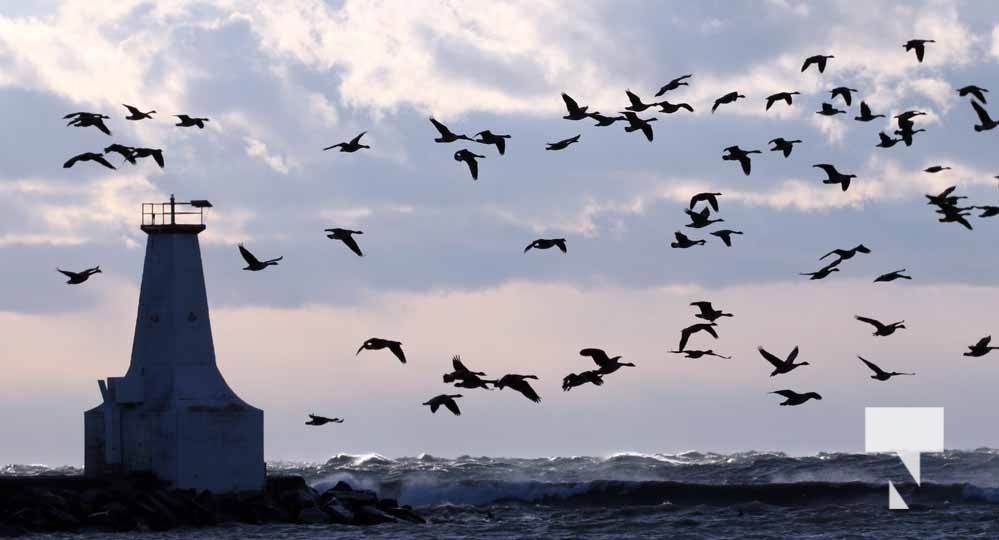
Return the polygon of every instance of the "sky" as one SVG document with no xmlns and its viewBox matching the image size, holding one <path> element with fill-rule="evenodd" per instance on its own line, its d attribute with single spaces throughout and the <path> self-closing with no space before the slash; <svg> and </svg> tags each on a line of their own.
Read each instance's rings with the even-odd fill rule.
<svg viewBox="0 0 999 540">
<path fill-rule="evenodd" d="M 0 165 L 0 336 L 2 463 L 80 464 L 83 450 L 82 412 L 100 402 L 96 379 L 123 375 L 128 366 L 146 237 L 139 229 L 140 203 L 195 199 L 213 201 L 201 242 L 219 368 L 242 399 L 265 410 L 266 459 L 322 461 L 338 453 L 540 456 L 647 452 L 776 450 L 795 454 L 863 450 L 863 411 L 866 406 L 945 406 L 947 447 L 997 446 L 999 356 L 964 358 L 965 347 L 998 330 L 997 220 L 974 219 L 974 231 L 939 222 L 922 195 L 955 185 L 976 204 L 997 204 L 998 131 L 974 133 L 975 113 L 955 89 L 972 83 L 990 89 L 999 74 L 999 7 L 989 2 L 927 0 L 907 3 L 787 0 L 683 3 L 625 1 L 387 2 L 129 0 L 26 3 L 0 0 L 0 110 L 4 111 Z M 594 110 L 614 114 L 627 104 L 625 89 L 649 100 L 662 84 L 690 72 L 690 85 L 666 95 L 671 102 L 690 102 L 696 112 L 658 115 L 651 144 L 637 133 L 564 120 L 563 90 Z M 476 371 L 537 374 L 541 405 L 507 391 L 462 391 L 462 417 L 431 413 L 420 403 L 450 389 L 439 380 L 457 353 Z M 667 353 L 693 319 L 695 300 L 709 300 L 735 316 L 720 322 L 718 340 L 696 335 L 692 344 L 733 358 L 691 360 Z M 743 231 L 731 248 L 685 225 L 688 197 L 699 191 L 720 191 L 722 225 Z M 111 171 L 87 162 L 64 170 L 63 160 L 113 143 L 164 149 L 165 169 L 149 161 Z M 878 131 L 895 129 L 891 121 L 853 122 L 860 99 L 888 117 L 910 108 L 925 111 L 913 146 L 876 149 Z M 560 391 L 562 376 L 595 367 L 577 351 L 597 346 L 637 364 L 607 377 L 605 386 Z M 505 157 L 483 144 L 436 144 L 430 115 L 469 135 L 485 129 L 511 135 Z M 797 275 L 818 269 L 821 254 L 862 243 L 872 249 L 821 282 Z M 810 365 L 774 379 L 756 347 L 784 355 L 797 345 Z M 815 114 L 832 87 L 857 88 L 850 114 L 827 118 Z M 107 113 L 113 135 L 65 126 L 64 114 L 80 110 Z M 401 340 L 410 362 L 403 366 L 386 352 L 354 352 L 372 336 Z M 261 257 L 285 256 L 280 266 L 246 273 L 235 245 L 242 242 Z M 761 150 L 748 177 L 720 156 L 731 145 Z M 363 259 L 322 234 L 327 227 L 359 228 Z M 784 388 L 820 392 L 824 400 L 787 408 L 768 392 Z M 816 162 L 858 175 L 848 192 L 824 184 Z M 916 376 L 874 382 L 856 355 Z M 908 325 L 890 338 L 875 338 L 857 314 Z M 105 273 L 72 288 L 54 268 L 80 269 L 99 264 Z M 371 149 L 352 154 L 321 151 L 362 131 Z M 464 147 L 483 155 L 478 182 L 451 155 Z M 538 237 L 566 237 L 569 252 L 521 250 Z M 331 429 L 306 429 L 301 423 L 310 412 L 347 418 Z M 765 149 L 773 137 L 803 140 L 788 159 Z M 174 128 L 170 114 L 210 117 L 205 130 Z M 805 56 L 835 54 L 824 74 L 799 69 Z M 921 64 L 900 45 L 911 38 L 933 39 Z M 793 105 L 763 110 L 767 94 L 799 90 Z M 681 251 L 668 246 L 678 229 L 709 243 Z M 126 122 L 122 103 L 159 111 L 153 120 Z M 906 267 L 913 281 L 873 285 L 875 275 Z M 748 97 L 709 113 L 714 99 L 735 89 Z M 558 153 L 543 145 L 579 134 L 580 143 Z M 952 169 L 936 174 L 922 172 L 936 163 Z"/>
</svg>

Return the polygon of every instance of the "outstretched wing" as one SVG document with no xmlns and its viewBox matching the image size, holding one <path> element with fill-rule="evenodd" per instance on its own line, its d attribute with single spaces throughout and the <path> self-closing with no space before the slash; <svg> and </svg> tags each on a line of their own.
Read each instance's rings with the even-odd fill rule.
<svg viewBox="0 0 999 540">
<path fill-rule="evenodd" d="M 397 342 L 392 342 L 389 346 L 390 351 L 399 359 L 401 363 L 406 364 L 406 358 L 402 348 L 401 343 Z"/>
<path fill-rule="evenodd" d="M 979 119 L 981 124 L 986 125 L 991 124 L 993 121 L 986 110 L 980 104 L 975 101 L 971 101 L 971 104 L 975 111 Z"/>
<path fill-rule="evenodd" d="M 873 326 L 878 329 L 885 327 L 881 322 L 871 318 L 861 316 L 857 315 L 859 316 L 855 316 L 856 320 L 869 324 Z"/>
<path fill-rule="evenodd" d="M 343 236 L 341 240 L 346 246 L 359 256 L 363 256 L 362 252 L 352 235 L 348 234 Z"/>
<path fill-rule="evenodd" d="M 355 145 L 359 143 L 360 139 L 366 134 L 366 131 L 363 131 L 349 142 L 351 145 Z"/>
<path fill-rule="evenodd" d="M 771 353 L 767 351 L 762 347 L 758 347 L 759 353 L 770 363 L 776 368 L 784 367 L 784 361 L 780 359 Z"/>
<path fill-rule="evenodd" d="M 440 134 L 440 135 L 445 136 L 451 135 L 450 130 L 443 124 L 431 117 L 429 120 L 434 126 Z"/>
<path fill-rule="evenodd" d="M 461 412 L 456 402 L 453 398 L 447 398 L 443 403 L 447 409 L 457 416 L 461 416 Z"/>
<path fill-rule="evenodd" d="M 579 111 L 579 106 L 577 102 L 566 93 L 562 93 L 561 95 L 563 99 L 567 109 L 570 114 L 574 112 Z"/>
<path fill-rule="evenodd" d="M 799 395 L 795 392 L 789 389 L 780 390 L 771 392 L 771 394 L 775 394 L 780 395 L 786 398 L 793 398 Z"/>
<path fill-rule="evenodd" d="M 885 372 L 876 365 L 869 361 L 858 355 L 858 358 L 869 368 L 877 375 L 881 375 Z"/>
<path fill-rule="evenodd" d="M 240 253 L 246 262 L 250 265 L 259 265 L 260 261 L 240 243 L 238 247 Z"/>
<path fill-rule="evenodd" d="M 541 400 L 541 398 L 526 380 L 522 380 L 520 385 L 518 385 L 518 390 L 526 397 L 531 401 L 538 404 Z"/>
<path fill-rule="evenodd" d="M 584 348 L 578 352 L 582 356 L 590 357 L 598 366 L 603 367 L 611 361 L 604 350 L 597 348 Z"/>
</svg>

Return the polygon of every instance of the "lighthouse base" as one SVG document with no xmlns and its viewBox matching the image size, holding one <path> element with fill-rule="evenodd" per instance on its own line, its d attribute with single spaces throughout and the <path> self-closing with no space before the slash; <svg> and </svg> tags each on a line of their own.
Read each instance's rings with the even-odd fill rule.
<svg viewBox="0 0 999 540">
<path fill-rule="evenodd" d="M 264 488 L 266 474 L 263 453 L 263 411 L 240 403 L 220 405 L 186 405 L 158 411 L 148 410 L 141 405 L 106 403 L 85 412 L 85 474 L 91 477 L 136 473 L 151 473 L 174 489 L 192 489 L 223 493 L 260 490 Z"/>
</svg>

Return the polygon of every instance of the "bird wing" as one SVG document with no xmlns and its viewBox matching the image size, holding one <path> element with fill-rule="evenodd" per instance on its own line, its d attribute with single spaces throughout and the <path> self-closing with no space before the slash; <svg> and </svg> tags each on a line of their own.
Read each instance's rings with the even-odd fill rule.
<svg viewBox="0 0 999 540">
<path fill-rule="evenodd" d="M 633 93 L 629 90 L 626 90 L 626 94 L 632 106 L 637 107 L 644 105 L 639 97 Z"/>
<path fill-rule="evenodd" d="M 470 155 L 466 156 L 464 160 L 466 163 L 472 176 L 473 180 L 477 180 L 478 170 L 478 166 L 474 156 Z"/>
<path fill-rule="evenodd" d="M 359 256 L 364 256 L 359 246 L 353 237 L 349 233 L 341 238 L 341 241 L 350 249 Z"/>
<path fill-rule="evenodd" d="M 238 247 L 240 253 L 246 262 L 250 265 L 259 265 L 260 261 L 248 250 L 241 244 Z"/>
<path fill-rule="evenodd" d="M 443 401 L 444 406 L 456 416 L 460 416 L 461 412 L 456 402 L 453 398 L 449 398 Z"/>
<path fill-rule="evenodd" d="M 714 231 L 708 234 L 721 238 L 725 245 L 731 247 L 731 235 L 730 237 L 731 232 L 726 230 L 720 231 Z"/>
<path fill-rule="evenodd" d="M 452 364 L 454 371 L 464 373 L 472 373 L 460 360 L 460 356 L 457 355 L 452 358 Z"/>
<path fill-rule="evenodd" d="M 407 361 L 400 342 L 392 342 L 389 346 L 390 351 L 399 359 L 401 363 L 405 364 Z"/>
<path fill-rule="evenodd" d="M 61 273 L 70 278 L 72 278 L 76 277 L 77 273 L 62 270 L 58 268 L 57 267 L 57 271 Z"/>
<path fill-rule="evenodd" d="M 705 331 L 716 339 L 719 337 L 713 326 L 704 324 L 702 325 L 698 325 L 698 329 L 699 328 Z"/>
<path fill-rule="evenodd" d="M 436 413 L 440 405 L 440 401 L 435 398 L 431 400 L 431 401 L 427 403 L 430 407 L 432 413 Z"/>
<path fill-rule="evenodd" d="M 986 336 L 978 341 L 975 347 L 976 348 L 983 348 L 988 347 L 991 341 L 991 336 Z"/>
<path fill-rule="evenodd" d="M 578 103 L 566 93 L 562 93 L 561 95 L 563 99 L 567 109 L 569 113 L 573 113 L 579 110 Z"/>
<path fill-rule="evenodd" d="M 611 362 L 610 361 L 609 357 L 604 350 L 597 348 L 584 348 L 578 352 L 582 356 L 590 357 L 599 367 L 603 367 Z"/>
<path fill-rule="evenodd" d="M 871 116 L 871 112 L 870 107 L 863 100 L 860 104 L 860 108 L 861 116 L 863 117 L 867 117 Z"/>
<path fill-rule="evenodd" d="M 539 403 L 541 401 L 541 397 L 537 393 L 526 380 L 521 380 L 514 386 L 512 388 L 516 389 L 531 401 L 535 403 Z"/>
<path fill-rule="evenodd" d="M 925 46 L 921 43 L 915 45 L 915 51 L 918 62 L 922 63 L 924 56 L 925 50 Z"/>
<path fill-rule="evenodd" d="M 795 392 L 789 389 L 780 390 L 771 392 L 771 394 L 775 394 L 780 395 L 786 398 L 794 398 L 799 395 Z"/>
<path fill-rule="evenodd" d="M 814 57 L 808 57 L 810 58 L 806 58 L 802 65 L 801 70 L 801 72 L 803 72 L 812 64 L 816 61 Z"/>
<path fill-rule="evenodd" d="M 873 326 L 880 330 L 885 327 L 881 322 L 874 319 L 861 316 L 857 315 L 859 316 L 855 316 L 856 320 L 869 324 Z"/>
<path fill-rule="evenodd" d="M 141 111 L 135 107 L 130 105 L 125 104 L 121 104 L 133 115 L 137 115 L 141 114 Z"/>
<path fill-rule="evenodd" d="M 986 110 L 978 103 L 972 100 L 971 104 L 977 115 L 979 119 L 981 124 L 986 125 L 993 123 L 993 121 Z"/>
<path fill-rule="evenodd" d="M 92 125 L 96 127 L 101 131 L 107 135 L 111 135 L 111 131 L 107 127 L 101 119 L 96 119 Z"/>
<path fill-rule="evenodd" d="M 91 157 L 91 161 L 94 161 L 112 170 L 117 169 L 102 156 Z"/>
<path fill-rule="evenodd" d="M 800 347 L 796 346 L 794 348 L 788 356 L 787 361 L 788 364 L 792 364 L 795 361 L 799 354 L 799 348 Z"/>
<path fill-rule="evenodd" d="M 750 175 L 751 169 L 751 161 L 749 157 L 744 155 L 738 159 L 745 175 Z"/>
<path fill-rule="evenodd" d="M 858 355 L 858 358 L 865 364 L 877 375 L 881 375 L 885 373 L 881 368 L 869 361 Z"/>
<path fill-rule="evenodd" d="M 350 141 L 350 145 L 357 145 L 362 137 L 366 134 L 365 130 L 358 135 Z"/>
<path fill-rule="evenodd" d="M 431 117 L 429 120 L 434 126 L 440 134 L 440 135 L 445 136 L 452 134 L 448 128 L 443 124 Z"/>
<path fill-rule="evenodd" d="M 830 164 L 814 164 L 812 168 L 820 168 L 829 175 L 830 179 L 839 173 L 834 166 Z"/>
<path fill-rule="evenodd" d="M 497 137 L 494 142 L 500 155 L 505 155 L 505 138 L 501 137 Z"/>
<path fill-rule="evenodd" d="M 77 155 L 72 157 L 64 163 L 63 167 L 66 168 L 70 168 L 81 159 L 81 155 Z"/>
<path fill-rule="evenodd" d="M 562 253 L 567 253 L 567 249 L 565 241 L 565 239 L 558 239 L 554 240 L 555 245 L 556 245 Z"/>
<path fill-rule="evenodd" d="M 165 165 L 165 161 L 163 155 L 162 150 L 157 150 L 152 153 L 152 156 L 160 168 L 163 168 Z"/>
<path fill-rule="evenodd" d="M 649 142 L 653 141 L 654 134 L 651 126 L 648 122 L 642 123 L 641 130 Z"/>
<path fill-rule="evenodd" d="M 683 352 L 688 342 L 690 336 L 692 332 L 689 327 L 681 330 L 681 336 L 679 344 L 678 351 Z"/>
</svg>

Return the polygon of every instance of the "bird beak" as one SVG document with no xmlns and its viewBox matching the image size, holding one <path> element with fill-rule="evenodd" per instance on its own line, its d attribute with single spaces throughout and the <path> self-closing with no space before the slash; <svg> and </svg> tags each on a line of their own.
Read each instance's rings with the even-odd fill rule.
<svg viewBox="0 0 999 540">
<path fill-rule="evenodd" d="M 359 354 L 364 348 L 363 344 L 358 350 L 355 356 L 359 355 Z"/>
</svg>

